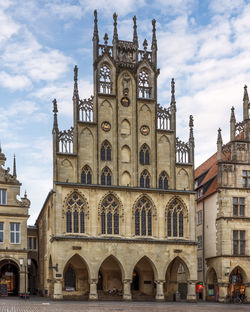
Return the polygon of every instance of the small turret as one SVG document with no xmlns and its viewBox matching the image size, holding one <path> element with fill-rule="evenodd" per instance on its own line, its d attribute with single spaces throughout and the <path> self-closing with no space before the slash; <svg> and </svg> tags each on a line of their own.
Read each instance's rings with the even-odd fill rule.
<svg viewBox="0 0 250 312">
<path fill-rule="evenodd" d="M 232 107 L 231 110 L 230 126 L 230 139 L 231 141 L 235 140 L 235 128 L 236 120 L 234 111 L 234 107 Z"/>
<path fill-rule="evenodd" d="M 218 161 L 221 161 L 222 159 L 222 147 L 223 143 L 222 139 L 221 130 L 219 127 L 218 131 L 217 142 L 217 157 Z"/>
<path fill-rule="evenodd" d="M 157 66 L 157 46 L 156 33 L 156 29 L 155 24 L 156 26 L 156 21 L 154 18 L 152 21 L 153 30 L 152 28 L 152 42 L 151 46 L 152 54 L 152 62 L 155 66 L 156 68 Z"/>
<path fill-rule="evenodd" d="M 97 59 L 99 55 L 99 42 L 98 27 L 97 10 L 94 10 L 94 25 L 93 40 L 92 38 L 93 44 L 93 61 L 94 63 Z"/>
<path fill-rule="evenodd" d="M 13 164 L 13 176 L 16 180 L 17 177 L 16 168 L 16 158 L 14 153 Z"/>
<path fill-rule="evenodd" d="M 249 119 L 249 98 L 246 84 L 244 87 L 243 105 L 243 120 L 245 120 Z"/>
</svg>

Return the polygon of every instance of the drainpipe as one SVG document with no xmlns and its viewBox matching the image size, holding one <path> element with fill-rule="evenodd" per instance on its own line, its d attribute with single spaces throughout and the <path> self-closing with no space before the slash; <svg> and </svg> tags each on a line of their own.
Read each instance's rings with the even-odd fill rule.
<svg viewBox="0 0 250 312">
<path fill-rule="evenodd" d="M 205 202 L 203 198 L 202 203 L 202 248 L 202 264 L 203 282 L 203 301 L 206 301 L 206 282 L 205 265 Z"/>
</svg>

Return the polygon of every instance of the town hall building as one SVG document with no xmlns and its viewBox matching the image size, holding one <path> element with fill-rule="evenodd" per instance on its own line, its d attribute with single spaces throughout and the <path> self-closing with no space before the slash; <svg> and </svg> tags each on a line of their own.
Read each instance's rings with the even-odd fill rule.
<svg viewBox="0 0 250 312">
<path fill-rule="evenodd" d="M 57 299 L 70 298 L 78 298 L 95 300 L 109 298 L 143 300 L 147 299 L 196 301 L 195 288 L 197 277 L 197 248 L 195 232 L 195 194 L 193 186 L 194 172 L 194 153 L 193 116 L 189 121 L 190 135 L 187 143 L 176 137 L 176 114 L 175 83 L 173 78 L 171 84 L 171 101 L 169 107 L 162 107 L 157 100 L 157 80 L 159 73 L 157 66 L 157 46 L 155 20 L 152 21 L 152 39 L 150 51 L 145 38 L 142 51 L 138 42 L 136 17 L 133 18 L 133 41 L 119 40 L 117 28 L 117 15 L 113 14 L 114 28 L 111 46 L 107 33 L 104 37 L 104 42 L 100 44 L 99 37 L 97 15 L 95 10 L 94 15 L 93 51 L 94 95 L 81 101 L 78 90 L 78 67 L 74 68 L 73 113 L 73 128 L 60 132 L 57 117 L 58 112 L 56 98 L 53 102 L 54 123 L 53 128 L 53 189 L 48 195 L 37 220 L 39 243 L 39 291 L 46 296 Z"/>
</svg>

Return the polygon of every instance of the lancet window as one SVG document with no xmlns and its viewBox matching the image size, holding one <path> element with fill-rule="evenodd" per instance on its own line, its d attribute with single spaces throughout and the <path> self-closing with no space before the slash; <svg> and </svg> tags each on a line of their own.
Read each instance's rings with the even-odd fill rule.
<svg viewBox="0 0 250 312">
<path fill-rule="evenodd" d="M 119 234 L 119 204 L 116 198 L 112 195 L 108 195 L 103 201 L 101 207 L 101 233 L 104 234 L 115 234 L 115 235 Z"/>
<path fill-rule="evenodd" d="M 150 81 L 148 72 L 144 69 L 139 73 L 139 97 L 142 98 L 151 98 L 151 92 Z"/>
<path fill-rule="evenodd" d="M 146 169 L 141 173 L 140 180 L 140 187 L 145 188 L 150 188 L 150 177 L 149 173 Z"/>
<path fill-rule="evenodd" d="M 81 176 L 81 184 L 92 184 L 92 175 L 90 167 L 87 165 L 85 165 L 82 171 Z"/>
<path fill-rule="evenodd" d="M 148 165 L 150 162 L 150 153 L 149 148 L 147 144 L 143 144 L 143 145 L 140 150 L 140 156 L 139 154 L 140 164 L 144 165 Z"/>
<path fill-rule="evenodd" d="M 100 68 L 99 81 L 99 92 L 105 94 L 111 94 L 112 88 L 111 75 L 111 71 L 108 65 L 106 64 L 105 64 Z"/>
<path fill-rule="evenodd" d="M 74 192 L 70 197 L 67 202 L 66 223 L 66 232 L 69 233 L 84 233 L 85 231 L 85 224 L 86 208 L 86 204 L 84 199 L 78 193 Z"/>
<path fill-rule="evenodd" d="M 88 99 L 80 100 L 79 104 L 78 109 L 79 114 L 78 115 L 79 121 L 88 122 L 93 122 L 93 95 L 92 97 Z"/>
<path fill-rule="evenodd" d="M 75 290 L 76 286 L 76 275 L 74 270 L 72 266 L 70 265 L 67 269 L 65 273 L 64 280 L 64 287 L 67 288 L 74 288 Z"/>
<path fill-rule="evenodd" d="M 144 196 L 138 201 L 136 205 L 135 214 L 135 235 L 142 236 L 151 236 L 152 234 L 152 205 L 150 201 Z"/>
<path fill-rule="evenodd" d="M 178 200 L 174 200 L 170 205 L 167 211 L 167 233 L 168 237 L 183 237 L 184 235 L 184 210 L 183 206 Z"/>
<path fill-rule="evenodd" d="M 100 156 L 101 160 L 106 161 L 111 161 L 111 146 L 109 142 L 108 141 L 104 141 L 101 147 L 101 152 Z"/>
<path fill-rule="evenodd" d="M 160 174 L 159 179 L 159 188 L 162 189 L 168 189 L 168 179 L 167 175 L 165 171 L 164 171 Z"/>
<path fill-rule="evenodd" d="M 101 185 L 111 185 L 111 181 L 112 175 L 110 169 L 107 167 L 105 167 L 102 172 L 101 177 Z"/>
</svg>

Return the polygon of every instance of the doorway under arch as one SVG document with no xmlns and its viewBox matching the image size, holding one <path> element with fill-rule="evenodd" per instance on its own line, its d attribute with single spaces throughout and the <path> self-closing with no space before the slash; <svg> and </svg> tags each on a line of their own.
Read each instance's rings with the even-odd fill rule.
<svg viewBox="0 0 250 312">
<path fill-rule="evenodd" d="M 146 257 L 142 257 L 137 263 L 134 268 L 132 277 L 131 290 L 132 298 L 136 300 L 151 300 L 155 298 L 156 291 L 156 287 L 154 281 L 155 277 L 153 265 L 150 260 Z"/>
<path fill-rule="evenodd" d="M 63 294 L 64 298 L 70 298 L 75 299 L 73 298 L 82 299 L 88 299 L 90 286 L 89 285 L 89 277 L 88 268 L 86 263 L 80 255 L 76 254 L 74 256 L 69 259 L 65 266 L 63 276 Z"/>
<path fill-rule="evenodd" d="M 245 295 L 245 286 L 246 280 L 247 280 L 245 271 L 239 266 L 236 266 L 232 271 L 229 277 L 228 295 L 229 295 L 233 298 L 235 298 L 241 295 Z"/>
<path fill-rule="evenodd" d="M 218 301 L 219 299 L 219 292 L 217 276 L 216 272 L 213 267 L 207 273 L 207 280 L 206 285 L 207 283 L 206 296 L 206 300 L 211 301 Z"/>
<path fill-rule="evenodd" d="M 0 261 L 0 273 L 1 289 L 1 293 L 3 293 L 9 296 L 11 295 L 13 296 L 17 296 L 19 292 L 20 274 L 18 265 L 13 261 L 8 259 L 7 259 Z"/>
<path fill-rule="evenodd" d="M 166 276 L 165 280 L 166 280 L 164 287 L 164 292 L 166 300 L 171 301 L 182 300 L 186 300 L 187 298 L 188 287 L 189 271 L 187 266 L 183 260 L 179 257 L 175 257 L 177 258 L 173 259 L 171 263 L 170 263 L 166 272 Z"/>
<path fill-rule="evenodd" d="M 122 299 L 123 291 L 123 285 L 122 281 L 123 275 L 123 269 L 119 261 L 115 257 L 111 255 L 104 260 L 101 265 L 98 274 L 98 282 L 97 286 L 98 292 L 98 297 L 99 299 L 108 300 L 118 300 Z"/>
</svg>

